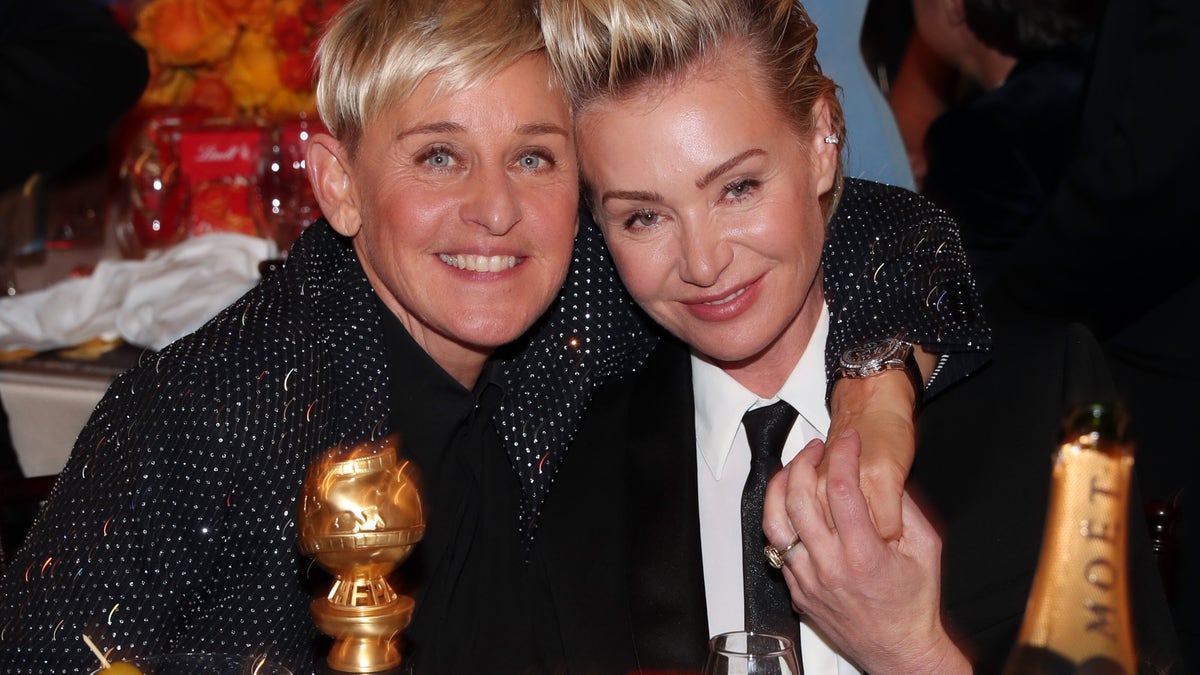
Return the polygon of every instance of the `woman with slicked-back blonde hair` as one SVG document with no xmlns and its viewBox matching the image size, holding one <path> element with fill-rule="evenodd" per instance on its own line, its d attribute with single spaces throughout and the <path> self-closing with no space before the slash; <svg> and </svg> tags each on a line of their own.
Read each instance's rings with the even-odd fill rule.
<svg viewBox="0 0 1200 675">
<path fill-rule="evenodd" d="M 838 380 L 875 381 L 891 400 L 917 404 L 893 408 L 894 438 L 912 442 L 918 405 L 953 406 L 965 378 L 984 364 L 991 331 L 974 307 L 975 291 L 954 222 L 917 195 L 899 188 L 843 177 L 841 150 L 847 134 L 835 87 L 816 61 L 817 29 L 797 0 L 542 0 L 539 7 L 549 58 L 571 101 L 585 198 L 629 293 L 666 332 L 637 374 L 603 390 L 589 409 L 540 525 L 553 589 L 570 587 L 587 622 L 560 624 L 566 662 L 599 665 L 597 672 L 694 671 L 704 664 L 708 637 L 739 629 L 783 635 L 799 648 L 806 675 L 858 673 L 968 673 L 972 668 L 941 617 L 940 536 L 904 488 L 911 454 L 882 479 L 859 469 L 870 448 L 853 433 L 840 433 L 823 405 L 826 388 Z M 831 331 L 866 307 L 895 333 L 862 349 L 843 350 Z M 997 606 L 958 615 L 981 635 L 998 624 L 1015 631 L 1023 593 Z M 917 455 L 969 451 L 954 441 L 969 435 L 935 414 L 943 432 Z M 924 298 L 916 317 L 877 291 L 893 282 Z M 935 493 L 957 493 L 956 478 L 921 465 Z M 555 545 L 558 531 L 589 532 L 586 553 Z M 947 341 L 933 327 L 953 316 L 966 319 L 971 329 Z M 1036 528 L 1031 546 L 1014 557 L 1018 579 L 1036 562 Z M 934 273 L 910 276 L 912 261 L 936 261 Z M 980 501 L 991 522 L 1005 513 L 995 502 Z M 964 589 L 988 576 L 971 571 L 962 576 Z M 1061 410 L 1040 409 L 1038 419 L 1056 419 Z M 966 568 L 976 548 L 954 562 Z"/>
</svg>

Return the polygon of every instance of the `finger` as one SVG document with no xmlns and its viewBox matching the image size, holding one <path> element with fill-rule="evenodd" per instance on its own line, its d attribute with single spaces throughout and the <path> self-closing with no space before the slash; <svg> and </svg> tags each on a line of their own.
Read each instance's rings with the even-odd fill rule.
<svg viewBox="0 0 1200 675">
<path fill-rule="evenodd" d="M 825 452 L 823 462 L 817 467 L 817 495 L 827 518 L 827 525 L 830 529 L 834 529 L 834 524 L 829 513 L 829 509 L 827 493 L 827 481 L 829 465 L 829 453 Z M 830 436 L 830 438 L 838 438 L 835 436 Z"/>
<path fill-rule="evenodd" d="M 788 514 L 789 482 L 793 465 L 799 470 L 813 471 L 813 464 L 819 463 L 824 453 L 824 445 L 815 438 L 787 465 L 770 479 L 765 492 L 763 526 L 764 533 L 771 544 L 782 550 L 795 538 L 796 534 Z"/>
<path fill-rule="evenodd" d="M 799 462 L 806 464 L 814 470 L 824 463 L 826 455 L 826 445 L 820 438 L 814 438 L 808 442 L 794 458 L 789 463 L 789 465 Z"/>
<path fill-rule="evenodd" d="M 796 555 L 788 560 L 782 571 L 789 593 L 793 608 L 802 613 L 807 613 L 813 604 L 811 597 L 806 589 L 814 588 L 812 581 L 813 576 L 811 564 L 808 559 L 806 551 L 797 551 Z"/>
<path fill-rule="evenodd" d="M 787 478 L 786 515 L 793 529 L 801 538 L 809 550 L 817 554 L 832 545 L 834 534 L 827 522 L 827 511 L 818 496 L 816 467 L 819 463 L 817 455 L 811 456 L 805 461 L 804 456 L 811 450 L 819 450 L 823 453 L 828 450 L 820 440 L 813 440 L 790 465 L 790 470 Z"/>
<path fill-rule="evenodd" d="M 786 466 L 769 479 L 765 492 L 763 510 L 763 530 L 768 542 L 780 550 L 788 544 L 796 536 L 787 514 L 786 507 L 788 477 L 791 470 L 790 466 Z"/>
<path fill-rule="evenodd" d="M 831 444 L 828 449 L 830 468 L 827 485 L 830 512 L 842 544 L 849 551 L 857 551 L 863 554 L 882 543 L 871 520 L 868 505 L 860 487 L 860 467 L 859 460 L 861 449 L 860 440 L 856 432 L 849 431 Z"/>
<path fill-rule="evenodd" d="M 827 492 L 827 480 L 829 468 L 829 453 L 825 452 L 818 470 L 818 481 L 817 485 L 818 495 L 827 517 L 827 525 L 830 529 L 834 529 L 834 524 L 832 518 L 829 514 L 829 508 Z M 839 438 L 849 431 L 855 416 L 847 412 L 846 414 L 834 414 L 826 438 L 831 442 Z M 862 385 L 856 382 L 851 385 L 845 385 L 840 378 L 834 388 L 835 396 L 854 384 Z"/>
</svg>

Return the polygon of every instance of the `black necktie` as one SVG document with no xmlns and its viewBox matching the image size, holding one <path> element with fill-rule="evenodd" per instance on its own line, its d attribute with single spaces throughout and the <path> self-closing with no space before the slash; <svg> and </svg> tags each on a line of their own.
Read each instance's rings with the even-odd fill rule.
<svg viewBox="0 0 1200 675">
<path fill-rule="evenodd" d="M 742 495 L 742 526 L 745 617 L 747 630 L 770 633 L 791 638 L 799 653 L 799 629 L 798 616 L 792 611 L 790 596 L 781 571 L 771 567 L 763 552 L 767 542 L 762 527 L 764 498 L 768 481 L 781 467 L 781 453 L 789 433 L 798 415 L 797 411 L 783 400 L 772 405 L 747 412 L 743 420 L 751 452 L 751 465 Z M 789 542 L 776 542 L 778 546 Z"/>
</svg>

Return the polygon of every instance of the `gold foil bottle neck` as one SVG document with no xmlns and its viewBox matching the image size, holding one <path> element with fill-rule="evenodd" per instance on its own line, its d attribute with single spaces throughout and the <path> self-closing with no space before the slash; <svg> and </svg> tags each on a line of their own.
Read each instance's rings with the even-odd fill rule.
<svg viewBox="0 0 1200 675">
<path fill-rule="evenodd" d="M 1120 415 L 1103 406 L 1087 406 L 1071 416 L 1064 428 L 1064 441 L 1054 455 L 1048 512 L 1039 561 L 1017 645 L 1004 672 L 1008 675 L 1058 672 L 1079 673 L 1103 663 L 1103 673 L 1136 672 L 1136 657 L 1130 613 L 1127 558 L 1129 489 L 1133 462 L 1133 448 L 1124 438 Z M 1052 669 L 1047 666 L 1052 661 L 1058 664 Z"/>
</svg>

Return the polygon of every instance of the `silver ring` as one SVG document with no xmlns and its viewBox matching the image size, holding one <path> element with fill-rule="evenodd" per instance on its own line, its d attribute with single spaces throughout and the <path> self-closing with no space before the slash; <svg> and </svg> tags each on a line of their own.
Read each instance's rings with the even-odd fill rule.
<svg viewBox="0 0 1200 675">
<path fill-rule="evenodd" d="M 763 549 L 763 551 L 769 562 L 775 569 L 780 569 L 784 564 L 784 556 L 797 545 L 801 543 L 801 539 L 799 535 L 781 551 L 773 545 L 769 544 Z"/>
</svg>

